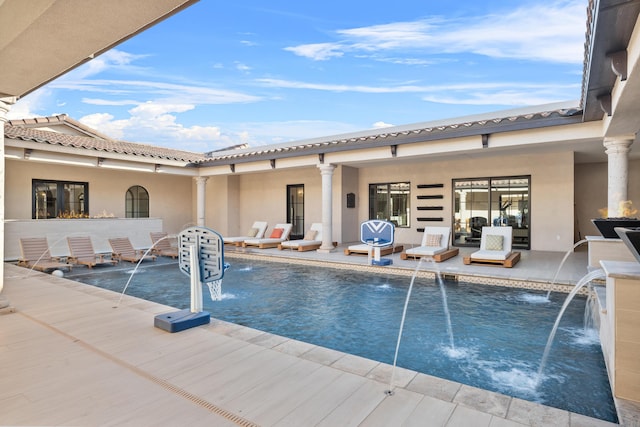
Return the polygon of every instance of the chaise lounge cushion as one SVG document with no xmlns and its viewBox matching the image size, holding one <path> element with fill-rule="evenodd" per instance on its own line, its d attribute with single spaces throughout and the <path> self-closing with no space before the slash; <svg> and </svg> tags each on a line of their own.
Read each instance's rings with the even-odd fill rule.
<svg viewBox="0 0 640 427">
<path fill-rule="evenodd" d="M 223 238 L 224 244 L 234 244 L 239 245 L 245 240 L 254 238 L 256 239 L 263 238 L 265 234 L 267 227 L 267 222 L 261 221 L 255 221 L 252 226 L 248 231 L 248 236 L 232 236 L 234 237 L 226 236 Z M 255 234 L 253 232 L 254 229 L 257 230 Z"/>
<path fill-rule="evenodd" d="M 276 239 L 277 239 L 281 238 L 284 230 L 283 228 L 274 228 L 269 238 Z"/>
<path fill-rule="evenodd" d="M 275 247 L 282 242 L 288 239 L 292 229 L 292 224 L 288 223 L 284 224 L 276 224 L 269 238 L 263 238 L 245 239 L 242 244 L 243 247 L 252 246 L 257 246 L 260 248 L 264 248 Z M 272 237 L 276 235 L 279 237 Z"/>
<path fill-rule="evenodd" d="M 512 252 L 511 250 L 512 242 L 512 227 L 494 227 L 486 226 L 482 228 L 482 232 L 480 250 L 477 251 L 470 254 L 470 260 L 476 260 L 503 261 L 508 259 Z"/>
<path fill-rule="evenodd" d="M 416 257 L 429 256 L 434 256 L 445 252 L 449 249 L 450 227 L 442 227 L 434 226 L 432 227 L 425 227 L 421 244 L 420 246 L 408 249 L 404 252 L 408 255 Z"/>
<path fill-rule="evenodd" d="M 300 239 L 288 241 L 284 241 L 279 245 L 279 249 L 292 249 L 302 251 L 314 250 L 320 247 L 322 243 L 322 223 L 312 223 L 310 228 L 305 235 L 303 239 Z"/>
</svg>

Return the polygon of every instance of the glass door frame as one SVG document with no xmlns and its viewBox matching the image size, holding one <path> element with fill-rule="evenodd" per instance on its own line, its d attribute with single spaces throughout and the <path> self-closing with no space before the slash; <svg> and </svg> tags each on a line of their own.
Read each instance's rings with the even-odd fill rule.
<svg viewBox="0 0 640 427">
<path fill-rule="evenodd" d="M 287 208 L 286 222 L 292 224 L 292 229 L 289 237 L 291 240 L 302 239 L 305 233 L 304 210 L 304 184 L 292 184 L 286 186 L 287 198 L 287 203 L 286 210 Z"/>
<path fill-rule="evenodd" d="M 483 226 L 513 226 L 513 248 L 530 250 L 531 240 L 530 205 L 531 195 L 531 175 L 526 175 L 516 176 L 452 179 L 452 186 L 452 229 L 454 246 L 479 247 L 480 243 L 481 230 Z M 465 186 L 465 196 L 463 201 L 457 192 Z"/>
</svg>

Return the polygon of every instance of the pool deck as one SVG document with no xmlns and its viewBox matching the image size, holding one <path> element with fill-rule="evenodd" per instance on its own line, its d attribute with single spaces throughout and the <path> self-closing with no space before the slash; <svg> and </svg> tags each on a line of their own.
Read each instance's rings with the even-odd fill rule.
<svg viewBox="0 0 640 427">
<path fill-rule="evenodd" d="M 119 294 L 5 263 L 4 296 L 12 306 L 0 315 L 0 425 L 177 426 L 448 426 L 605 426 L 614 424 L 403 369 L 395 369 L 394 394 L 388 395 L 391 366 L 378 362 L 212 319 L 210 324 L 171 334 L 153 326 L 155 315 L 175 311 L 169 307 L 128 296 L 115 308 Z M 462 254 L 431 268 L 459 277 L 470 275 L 501 280 L 531 280 L 549 285 L 564 254 L 524 251 L 521 261 L 513 268 L 462 265 Z M 366 256 L 344 255 L 340 247 L 330 254 L 284 252 L 276 249 L 252 250 L 252 254 L 274 258 L 286 257 L 313 262 L 320 261 L 368 268 Z M 557 281 L 572 284 L 586 273 L 586 253 L 576 252 L 570 256 Z M 640 404 L 618 401 L 623 426 L 640 426 Z M 403 261 L 394 253 L 393 268 L 413 270 L 418 261 Z M 234 256 L 246 256 L 247 251 L 226 250 L 231 263 Z"/>
</svg>

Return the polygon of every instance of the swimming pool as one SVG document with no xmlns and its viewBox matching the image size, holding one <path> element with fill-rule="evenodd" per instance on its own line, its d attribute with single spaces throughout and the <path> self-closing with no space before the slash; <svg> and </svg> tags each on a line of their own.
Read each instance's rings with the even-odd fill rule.
<svg viewBox="0 0 640 427">
<path fill-rule="evenodd" d="M 579 296 L 570 304 L 561 323 L 539 388 L 534 386 L 546 341 L 566 295 L 552 293 L 549 301 L 544 299 L 546 293 L 509 288 L 450 282 L 446 283 L 447 303 L 451 319 L 454 347 L 451 347 L 440 289 L 433 279 L 417 278 L 415 282 L 407 313 L 397 365 L 409 369 L 610 421 L 617 420 L 597 332 L 582 327 L 586 298 Z M 204 307 L 213 317 L 249 327 L 391 364 L 410 278 L 392 275 L 380 275 L 336 269 L 237 259 L 233 258 L 223 281 L 223 301 L 211 302 L 205 289 Z M 125 293 L 181 309 L 190 307 L 189 278 L 179 271 L 176 262 L 141 264 Z M 76 269 L 66 277 L 121 293 L 130 276 L 133 266 L 117 266 L 91 271 Z"/>
</svg>

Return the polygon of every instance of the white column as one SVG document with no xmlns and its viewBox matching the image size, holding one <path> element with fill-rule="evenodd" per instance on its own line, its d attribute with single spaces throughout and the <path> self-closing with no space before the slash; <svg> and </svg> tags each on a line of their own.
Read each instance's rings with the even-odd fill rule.
<svg viewBox="0 0 640 427">
<path fill-rule="evenodd" d="M 332 177 L 335 169 L 335 165 L 329 164 L 322 164 L 318 166 L 322 177 L 322 235 L 323 237 L 321 247 L 316 251 L 323 253 L 328 253 L 334 250 L 333 244 L 332 227 Z"/>
<path fill-rule="evenodd" d="M 197 190 L 197 225 L 205 227 L 205 218 L 206 194 L 206 183 L 208 179 L 207 177 L 193 177 L 196 182 Z"/>
<path fill-rule="evenodd" d="M 608 217 L 619 217 L 624 216 L 622 210 L 623 202 L 627 201 L 628 183 L 628 154 L 632 143 L 636 135 L 626 135 L 618 137 L 605 138 L 603 144 L 606 149 L 605 151 L 608 157 Z"/>
<path fill-rule="evenodd" d="M 4 257 L 5 253 L 4 248 L 4 235 L 5 213 L 5 163 L 4 156 L 5 148 L 4 143 L 5 139 L 4 134 L 4 125 L 8 119 L 6 117 L 11 105 L 16 100 L 12 97 L 11 100 L 4 99 L 0 99 L 0 174 L 0 309 L 8 306 L 9 302 L 1 293 L 4 286 Z"/>
</svg>

